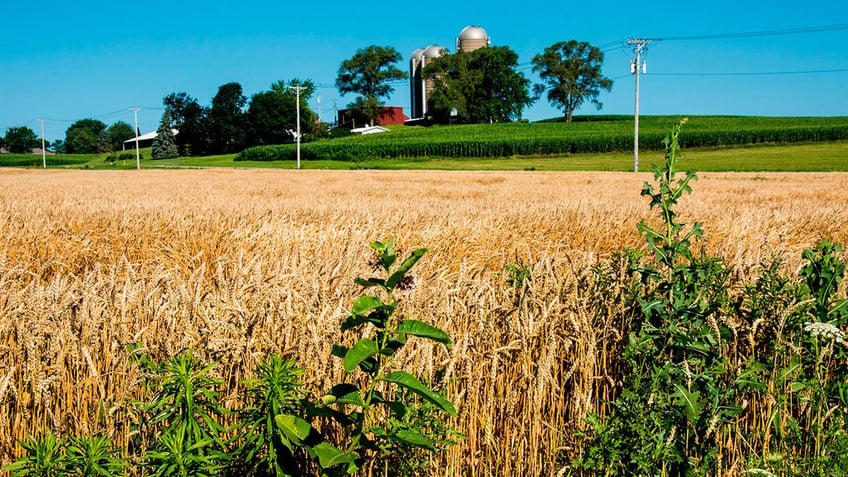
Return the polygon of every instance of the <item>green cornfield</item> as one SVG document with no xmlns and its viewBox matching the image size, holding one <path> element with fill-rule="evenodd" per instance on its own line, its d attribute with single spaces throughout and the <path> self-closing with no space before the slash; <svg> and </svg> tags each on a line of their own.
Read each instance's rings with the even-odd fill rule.
<svg viewBox="0 0 848 477">
<path fill-rule="evenodd" d="M 301 160 L 331 160 L 355 162 L 368 159 L 432 157 L 467 158 L 530 156 L 557 156 L 575 154 L 632 151 L 634 126 L 632 118 L 609 116 L 570 123 L 524 123 L 414 127 L 395 127 L 388 133 L 306 142 L 301 145 Z M 690 119 L 686 137 L 680 140 L 683 148 L 718 147 L 770 143 L 824 142 L 848 139 L 848 117 L 822 118 L 701 116 Z M 660 150 L 668 129 L 680 118 L 671 116 L 640 117 L 640 147 L 644 150 Z M 236 157 L 235 161 L 275 161 L 296 159 L 296 146 L 292 144 L 251 147 Z"/>
</svg>

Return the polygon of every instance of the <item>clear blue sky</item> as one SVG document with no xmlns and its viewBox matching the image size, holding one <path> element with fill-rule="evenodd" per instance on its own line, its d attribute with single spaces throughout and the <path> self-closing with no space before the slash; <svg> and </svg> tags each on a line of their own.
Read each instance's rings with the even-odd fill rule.
<svg viewBox="0 0 848 477">
<path fill-rule="evenodd" d="M 616 79 L 612 91 L 600 96 L 606 114 L 633 114 L 634 82 L 629 73 L 630 51 L 616 43 L 631 37 L 663 38 L 668 40 L 651 44 L 647 55 L 648 73 L 641 78 L 641 114 L 815 115 L 822 116 L 848 115 L 848 27 L 814 33 L 684 40 L 675 37 L 786 30 L 848 24 L 848 3 L 843 0 L 795 2 L 781 1 L 651 1 L 643 2 L 465 1 L 393 2 L 335 1 L 313 2 L 210 1 L 76 2 L 46 0 L 38 2 L 10 1 L 3 8 L 0 35 L 0 135 L 10 126 L 26 125 L 39 134 L 38 118 L 46 118 L 46 139 L 64 138 L 66 128 L 75 120 L 93 116 L 109 124 L 119 120 L 134 123 L 130 107 L 139 106 L 139 126 L 143 133 L 155 129 L 162 114 L 162 98 L 172 92 L 185 91 L 207 106 L 221 84 L 238 81 L 247 96 L 267 89 L 272 82 L 298 77 L 319 83 L 325 121 L 331 117 L 334 98 L 340 107 L 355 99 L 350 95 L 341 98 L 333 86 L 339 64 L 360 48 L 373 44 L 395 47 L 405 58 L 399 66 L 407 71 L 409 56 L 414 49 L 436 43 L 453 50 L 455 38 L 466 24 L 484 26 L 495 45 L 507 45 L 518 53 L 525 75 L 536 81 L 529 67 L 532 57 L 556 41 L 575 39 L 606 47 L 604 75 Z M 524 113 L 527 119 L 536 120 L 560 115 L 543 97 Z M 388 103 L 409 109 L 409 86 L 401 83 Z M 594 114 L 596 108 L 585 105 L 577 114 Z"/>
</svg>

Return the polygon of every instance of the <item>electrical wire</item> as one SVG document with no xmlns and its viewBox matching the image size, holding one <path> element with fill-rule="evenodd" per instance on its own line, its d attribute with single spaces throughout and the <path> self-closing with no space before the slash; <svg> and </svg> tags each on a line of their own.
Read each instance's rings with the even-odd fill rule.
<svg viewBox="0 0 848 477">
<path fill-rule="evenodd" d="M 682 41 L 711 39 L 725 39 L 755 37 L 778 36 L 798 34 L 815 33 L 833 31 L 848 30 L 848 24 L 836 24 L 832 25 L 827 25 L 786 29 L 733 33 L 683 36 L 664 37 L 657 39 L 661 41 Z"/>
<path fill-rule="evenodd" d="M 760 72 L 727 72 L 705 73 L 674 73 L 652 72 L 651 75 L 656 76 L 666 76 L 689 77 L 695 76 L 708 77 L 754 76 L 787 75 L 818 74 L 844 73 L 848 72 L 848 68 L 840 69 L 808 70 L 786 71 Z"/>
</svg>

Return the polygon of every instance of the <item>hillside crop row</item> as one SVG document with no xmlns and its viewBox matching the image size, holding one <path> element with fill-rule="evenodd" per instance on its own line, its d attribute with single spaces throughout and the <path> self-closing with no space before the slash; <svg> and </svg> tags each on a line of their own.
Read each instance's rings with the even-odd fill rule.
<svg viewBox="0 0 848 477">
<path fill-rule="evenodd" d="M 633 120 L 613 117 L 608 120 L 581 121 L 569 124 L 561 123 L 526 123 L 415 127 L 397 127 L 386 133 L 309 142 L 301 144 L 301 159 L 306 160 L 322 160 L 355 161 L 384 158 L 444 157 L 455 158 L 568 155 L 572 154 L 618 152 L 633 150 Z M 693 117 L 681 143 L 683 147 L 711 147 L 769 143 L 786 143 L 832 141 L 848 139 L 848 118 L 789 118 Z M 662 150 L 662 141 L 676 118 L 659 116 L 642 118 L 640 122 L 640 147 L 644 150 Z M 296 159 L 296 149 L 293 144 L 249 148 L 237 156 L 235 160 L 271 161 Z"/>
</svg>

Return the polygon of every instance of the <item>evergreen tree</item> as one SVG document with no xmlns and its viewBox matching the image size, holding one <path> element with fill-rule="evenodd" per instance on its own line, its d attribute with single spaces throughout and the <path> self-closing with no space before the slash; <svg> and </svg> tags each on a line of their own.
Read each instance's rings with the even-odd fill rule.
<svg viewBox="0 0 848 477">
<path fill-rule="evenodd" d="M 152 159 L 157 160 L 175 158 L 179 155 L 175 140 L 175 136 L 171 128 L 170 111 L 166 108 L 157 130 L 157 134 L 152 143 Z"/>
<path fill-rule="evenodd" d="M 98 134 L 97 139 L 97 149 L 99 153 L 109 153 L 113 152 L 111 137 L 107 131 L 108 130 L 103 130 Z"/>
</svg>

